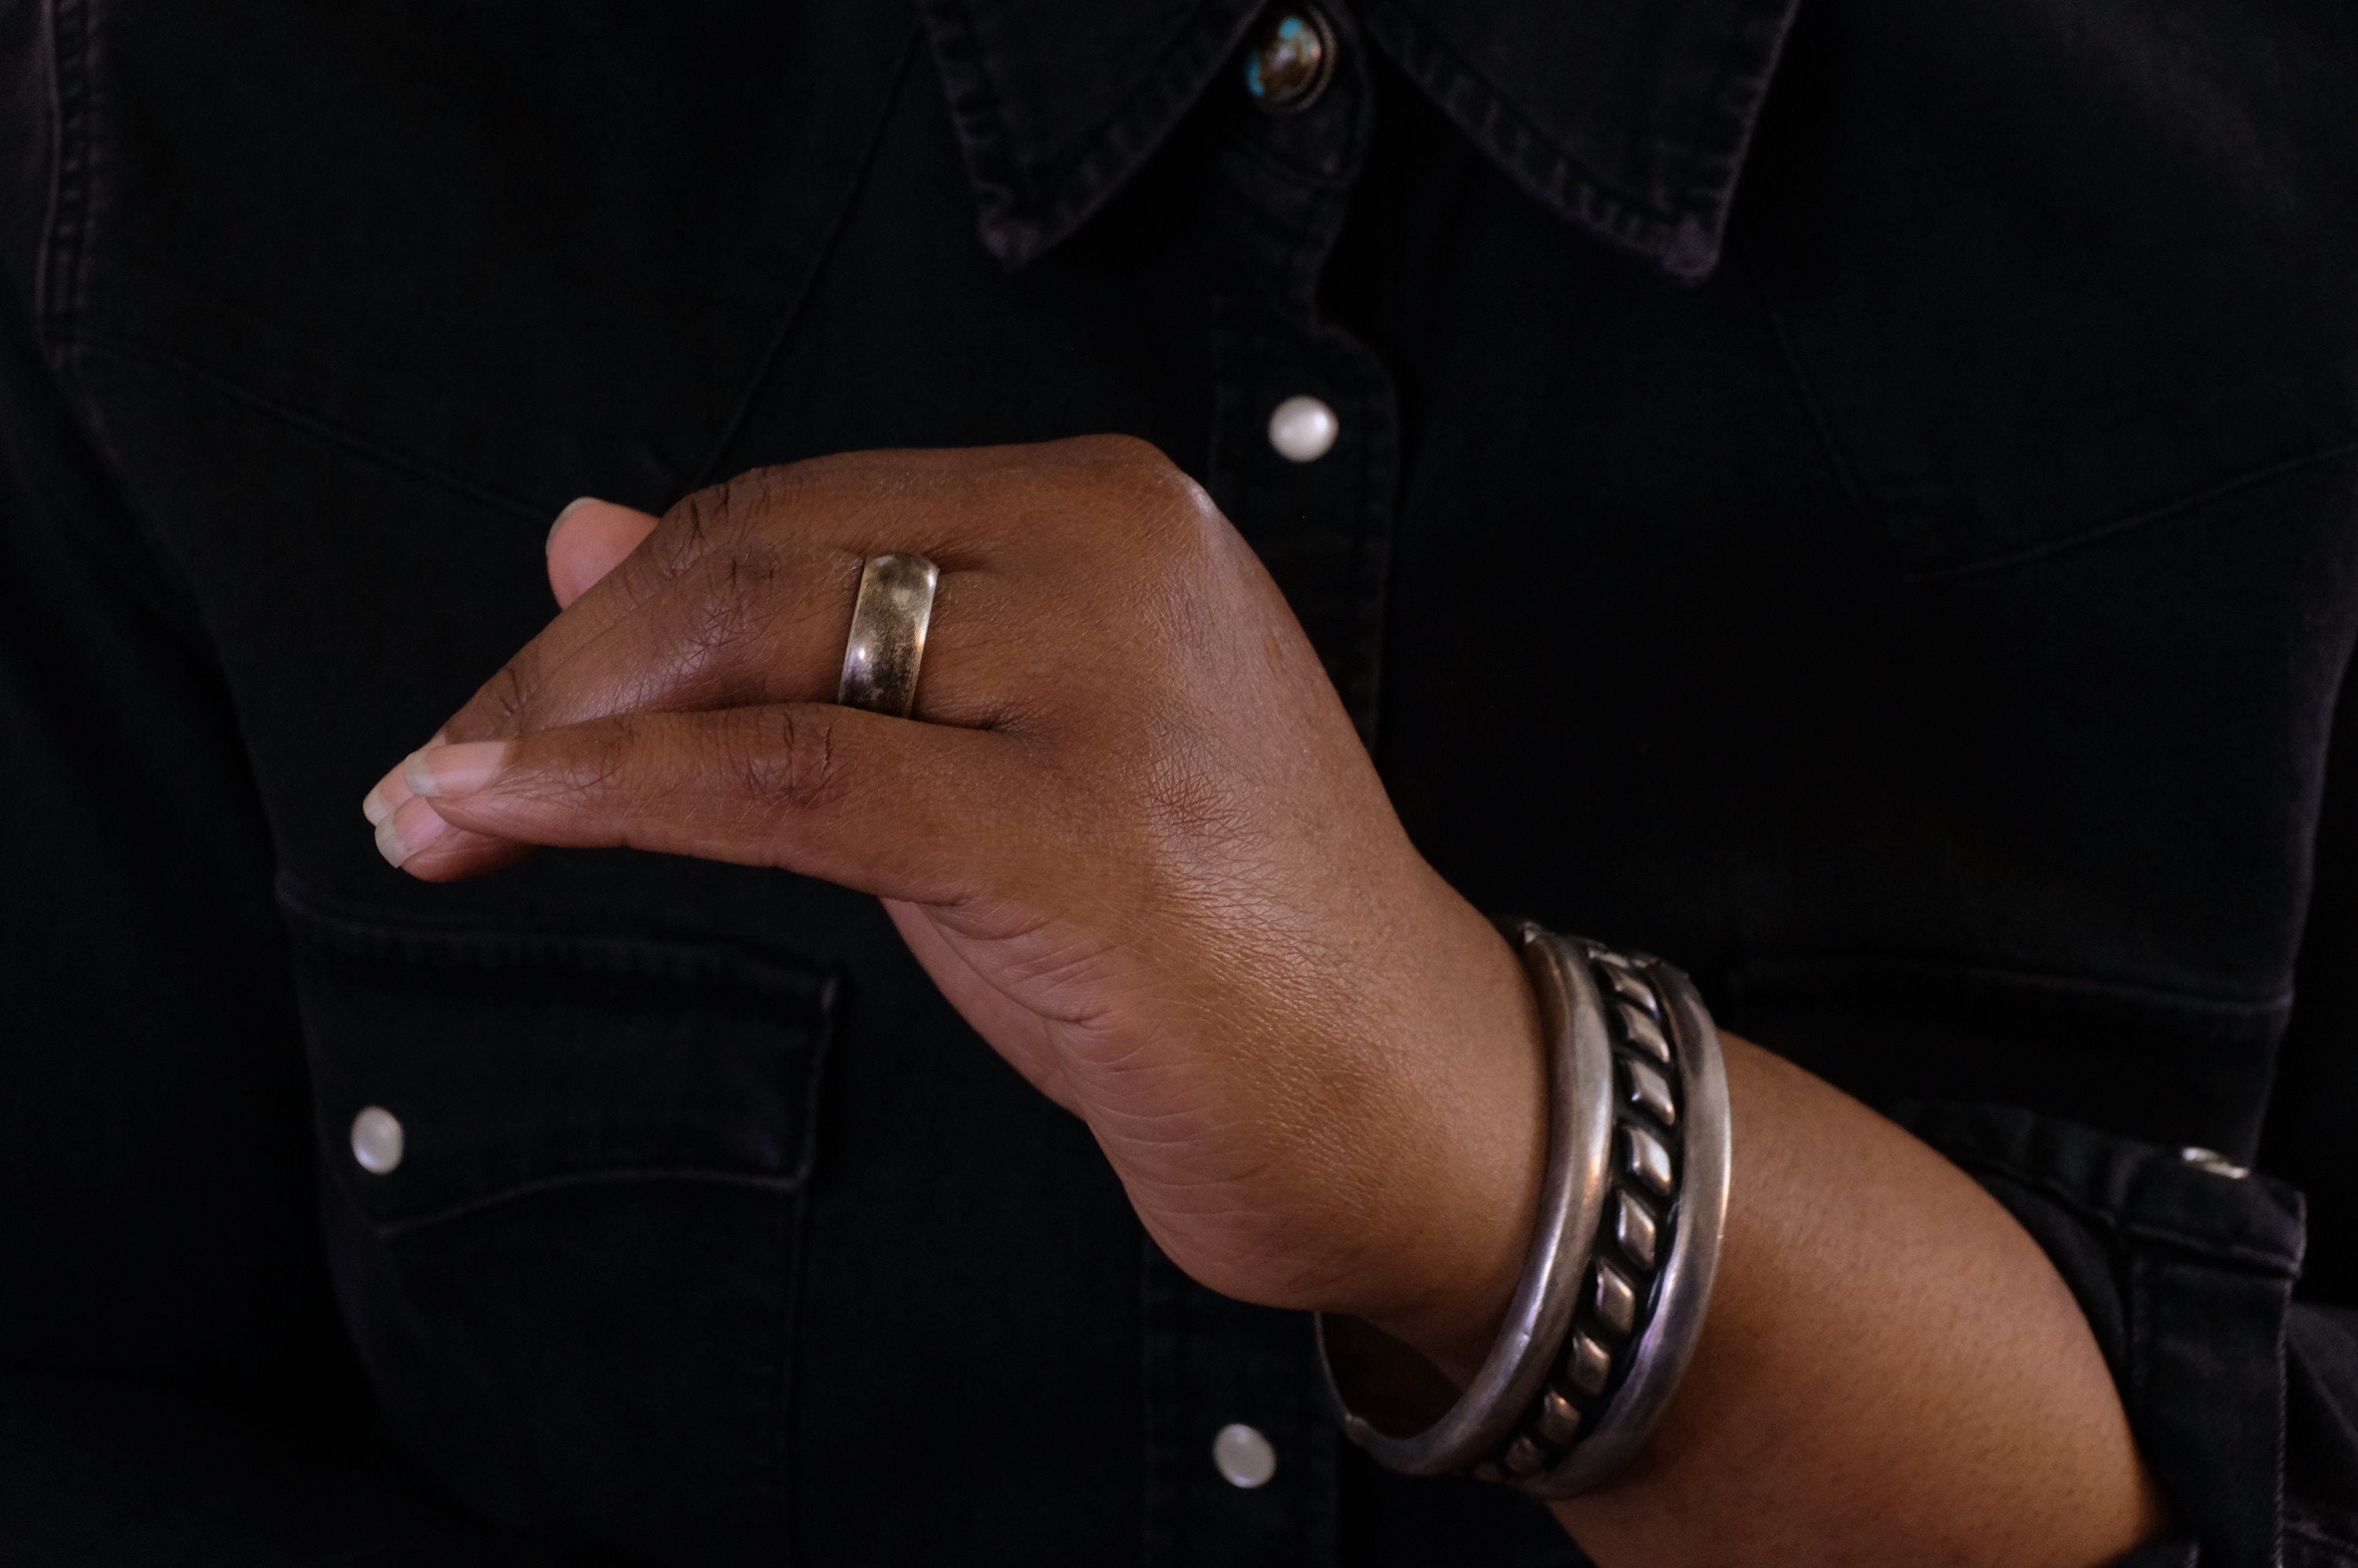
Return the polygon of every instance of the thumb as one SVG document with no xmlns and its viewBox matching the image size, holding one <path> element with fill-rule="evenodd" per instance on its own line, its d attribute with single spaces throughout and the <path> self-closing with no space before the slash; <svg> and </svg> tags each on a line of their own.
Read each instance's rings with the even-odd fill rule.
<svg viewBox="0 0 2358 1568">
<path fill-rule="evenodd" d="M 560 610 L 568 606 L 627 557 L 654 528 L 659 521 L 654 515 L 596 498 L 583 497 L 569 503 L 557 517 L 546 541 L 546 565 L 551 587 Z"/>
</svg>

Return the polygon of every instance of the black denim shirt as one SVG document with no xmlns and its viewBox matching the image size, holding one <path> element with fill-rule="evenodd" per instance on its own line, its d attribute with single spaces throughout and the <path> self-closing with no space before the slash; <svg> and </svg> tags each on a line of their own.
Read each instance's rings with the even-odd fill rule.
<svg viewBox="0 0 2358 1568">
<path fill-rule="evenodd" d="M 1906 1119 L 2010 1206 L 2078 1292 L 2180 1524 L 2152 1563 L 2358 1563 L 2358 719 L 2339 707 L 2358 627 L 2358 19 L 2342 0 L 1968 0 L 1945 7 L 1828 0 L 1400 0 L 1332 8 L 1340 68 L 1316 103 L 1272 117 L 1239 84 L 1250 0 L 983 0 L 155 6 L 17 0 L 0 17 L 0 1562 L 1537 1563 L 1577 1561 L 1550 1519 L 1502 1492 L 1381 1475 L 1338 1443 L 1301 1318 L 1217 1299 L 1153 1251 L 1082 1127 L 1025 1089 L 927 986 L 871 902 L 776 873 L 622 854 L 551 854 L 475 885 L 416 886 L 375 859 L 356 799 L 546 619 L 542 531 L 577 492 L 653 507 L 749 466 L 847 449 L 1135 432 L 1200 478 L 1274 570 L 1352 708 L 1418 844 L 1477 903 L 1661 952 L 1694 972 L 1722 1021 Z M 1270 411 L 1296 394 L 1331 404 L 1341 437 L 1309 464 L 1271 449 Z M 1232 1421 L 1272 1440 L 1275 1478 L 1231 1487 L 1208 1450 Z M 347 1130 L 373 1104 L 406 1129 L 397 1170 L 360 1169 Z"/>
</svg>

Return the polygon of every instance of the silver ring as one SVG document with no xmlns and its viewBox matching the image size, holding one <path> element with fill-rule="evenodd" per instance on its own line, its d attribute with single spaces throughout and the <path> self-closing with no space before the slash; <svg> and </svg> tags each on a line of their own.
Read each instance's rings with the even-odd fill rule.
<svg viewBox="0 0 2358 1568">
<path fill-rule="evenodd" d="M 841 669 L 836 703 L 904 719 L 912 713 L 939 573 L 934 562 L 914 553 L 893 552 L 871 557 L 863 566 Z"/>
</svg>

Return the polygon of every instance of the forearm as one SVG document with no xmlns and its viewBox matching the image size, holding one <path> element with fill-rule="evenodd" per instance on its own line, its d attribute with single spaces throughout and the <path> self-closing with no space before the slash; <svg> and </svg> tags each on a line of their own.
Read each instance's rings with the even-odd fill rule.
<svg viewBox="0 0 2358 1568">
<path fill-rule="evenodd" d="M 2159 1529 L 2163 1507 L 2134 1446 L 2115 1384 L 2076 1302 L 2034 1241 L 1980 1186 L 1928 1146 L 1823 1081 L 1745 1042 L 1725 1040 L 1734 1120 L 1734 1176 L 1722 1265 L 1704 1336 L 1676 1398 L 1635 1467 L 1603 1492 L 1556 1506 L 1560 1519 L 1600 1564 L 1858 1563 L 2083 1564 L 2105 1562 Z M 1422 1343 L 1461 1381 L 1468 1371 L 1465 1336 Z"/>
</svg>

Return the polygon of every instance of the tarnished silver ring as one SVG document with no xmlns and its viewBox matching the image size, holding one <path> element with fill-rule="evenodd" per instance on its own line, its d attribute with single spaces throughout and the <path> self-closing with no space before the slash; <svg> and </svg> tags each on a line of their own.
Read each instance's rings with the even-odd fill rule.
<svg viewBox="0 0 2358 1568">
<path fill-rule="evenodd" d="M 919 554 L 894 551 L 868 559 L 861 573 L 836 697 L 838 704 L 903 718 L 912 714 L 939 573 L 936 564 Z"/>
</svg>

